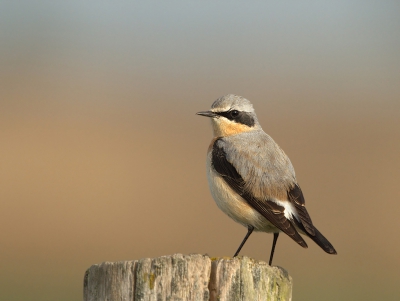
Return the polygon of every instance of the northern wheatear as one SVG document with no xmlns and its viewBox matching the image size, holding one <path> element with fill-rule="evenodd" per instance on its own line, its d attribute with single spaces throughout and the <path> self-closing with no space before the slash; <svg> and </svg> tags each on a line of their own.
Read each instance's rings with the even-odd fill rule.
<svg viewBox="0 0 400 301">
<path fill-rule="evenodd" d="M 208 149 L 207 158 L 207 176 L 211 193 L 219 208 L 235 221 L 248 228 L 248 232 L 234 255 L 237 256 L 253 230 L 258 231 L 273 233 L 273 242 L 269 262 L 271 266 L 276 243 L 280 231 L 285 233 L 302 247 L 307 248 L 307 244 L 299 233 L 307 235 L 325 251 L 330 254 L 337 254 L 330 242 L 315 228 L 305 207 L 305 201 L 301 190 L 297 182 L 294 169 L 288 157 L 272 138 L 263 131 L 258 121 L 252 105 L 247 99 L 236 95 L 226 95 L 216 100 L 209 111 L 198 112 L 197 114 L 211 118 L 214 136 Z"/>
</svg>

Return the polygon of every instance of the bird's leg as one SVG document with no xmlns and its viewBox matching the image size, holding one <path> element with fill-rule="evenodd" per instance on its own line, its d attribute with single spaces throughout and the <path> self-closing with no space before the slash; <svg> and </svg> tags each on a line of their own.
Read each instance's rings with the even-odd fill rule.
<svg viewBox="0 0 400 301">
<path fill-rule="evenodd" d="M 233 257 L 236 257 L 239 253 L 245 243 L 253 231 L 254 229 L 254 227 L 250 225 L 248 225 L 248 231 L 246 235 L 241 243 L 239 247 L 235 253 Z"/>
<path fill-rule="evenodd" d="M 273 237 L 273 242 L 271 251 L 270 256 L 269 264 L 271 267 L 273 257 L 276 244 L 279 234 L 279 232 L 273 233 L 274 236 Z"/>
</svg>

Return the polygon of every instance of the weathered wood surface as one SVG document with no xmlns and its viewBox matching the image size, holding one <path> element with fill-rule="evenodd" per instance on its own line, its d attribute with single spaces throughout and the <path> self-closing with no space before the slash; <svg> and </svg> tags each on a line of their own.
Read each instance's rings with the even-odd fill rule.
<svg viewBox="0 0 400 301">
<path fill-rule="evenodd" d="M 200 301 L 251 301 L 255 300 L 270 301 L 289 301 L 292 297 L 292 279 L 285 270 L 279 267 L 270 267 L 267 263 L 246 257 L 228 258 L 211 258 L 207 256 L 196 254 L 188 255 L 177 254 L 152 259 L 148 258 L 133 261 L 115 262 L 106 262 L 92 266 L 86 271 L 84 281 L 84 301 L 183 301 L 187 300 Z"/>
<path fill-rule="evenodd" d="M 237 300 L 239 301 L 252 300 L 284 301 L 292 299 L 292 280 L 288 273 L 282 268 L 274 266 L 270 266 L 265 262 L 256 260 L 246 257 L 239 258 L 219 259 L 212 261 L 211 275 L 209 284 L 210 296 L 210 301 L 225 300 Z"/>
</svg>

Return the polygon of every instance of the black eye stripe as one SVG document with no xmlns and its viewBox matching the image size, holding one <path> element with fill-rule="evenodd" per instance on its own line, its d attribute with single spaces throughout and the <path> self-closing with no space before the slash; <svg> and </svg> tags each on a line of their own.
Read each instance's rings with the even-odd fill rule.
<svg viewBox="0 0 400 301">
<path fill-rule="evenodd" d="M 230 109 L 229 111 L 221 112 L 216 112 L 214 113 L 220 116 L 224 117 L 230 120 L 234 120 L 233 119 L 230 113 L 231 113 Z"/>
<path fill-rule="evenodd" d="M 247 112 L 243 112 L 235 110 L 228 110 L 230 111 L 220 112 L 216 112 L 214 113 L 218 115 L 224 117 L 237 123 L 240 123 L 246 125 L 250 127 L 254 126 L 255 122 L 253 117 Z"/>
</svg>

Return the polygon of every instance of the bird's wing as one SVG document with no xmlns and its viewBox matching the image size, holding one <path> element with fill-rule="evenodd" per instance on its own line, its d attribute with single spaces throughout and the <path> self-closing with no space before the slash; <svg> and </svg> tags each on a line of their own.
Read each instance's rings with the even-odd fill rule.
<svg viewBox="0 0 400 301">
<path fill-rule="evenodd" d="M 222 144 L 217 142 L 222 139 L 218 139 L 213 143 L 212 154 L 212 166 L 216 171 L 234 191 L 240 195 L 246 202 L 276 227 L 285 233 L 300 245 L 306 248 L 307 244 L 296 230 L 291 221 L 286 218 L 284 214 L 285 208 L 270 200 L 266 199 L 260 199 L 253 196 L 251 192 L 247 190 L 243 179 L 236 169 L 227 159 L 226 153 Z"/>
<path fill-rule="evenodd" d="M 301 223 L 302 223 L 307 233 L 313 236 L 315 235 L 315 227 L 314 227 L 311 219 L 305 207 L 305 200 L 302 192 L 300 188 L 296 183 L 295 186 L 289 191 L 288 192 L 288 197 L 289 199 L 295 207 Z"/>
<path fill-rule="evenodd" d="M 330 242 L 318 231 L 313 224 L 309 215 L 305 207 L 305 200 L 300 187 L 296 184 L 288 193 L 289 200 L 294 204 L 298 214 L 300 221 L 294 220 L 297 227 L 303 231 L 326 252 L 330 254 L 338 254 Z"/>
</svg>

